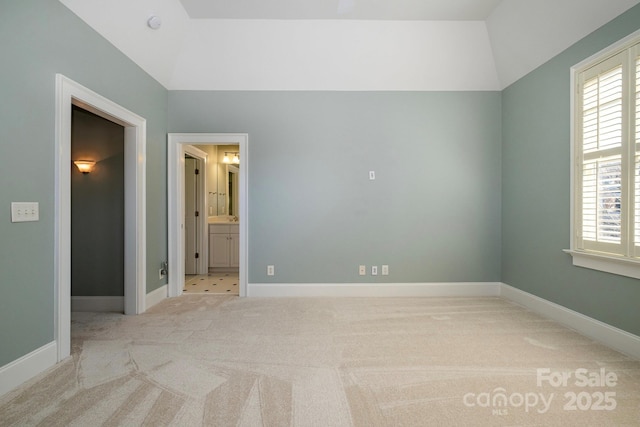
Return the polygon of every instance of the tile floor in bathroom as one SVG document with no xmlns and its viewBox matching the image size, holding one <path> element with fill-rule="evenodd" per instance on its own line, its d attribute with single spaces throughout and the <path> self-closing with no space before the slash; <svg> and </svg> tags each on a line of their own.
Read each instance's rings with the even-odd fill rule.
<svg viewBox="0 0 640 427">
<path fill-rule="evenodd" d="M 184 294 L 216 294 L 239 295 L 239 274 L 236 272 L 223 272 L 221 273 L 210 273 L 206 275 L 185 275 L 185 284 L 183 290 Z"/>
</svg>

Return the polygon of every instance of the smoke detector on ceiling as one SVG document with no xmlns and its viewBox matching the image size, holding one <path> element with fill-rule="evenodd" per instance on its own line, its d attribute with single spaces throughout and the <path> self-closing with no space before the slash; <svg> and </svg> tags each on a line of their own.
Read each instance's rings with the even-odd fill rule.
<svg viewBox="0 0 640 427">
<path fill-rule="evenodd" d="M 148 27 L 155 30 L 159 29 L 162 24 L 162 23 L 161 19 L 157 16 L 153 15 L 148 18 L 147 23 Z"/>
</svg>

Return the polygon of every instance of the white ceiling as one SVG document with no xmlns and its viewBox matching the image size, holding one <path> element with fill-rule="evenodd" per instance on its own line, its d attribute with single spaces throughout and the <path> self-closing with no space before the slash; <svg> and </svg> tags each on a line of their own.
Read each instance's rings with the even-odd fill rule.
<svg viewBox="0 0 640 427">
<path fill-rule="evenodd" d="M 242 0 L 180 0 L 190 18 L 199 19 L 339 19 L 362 20 L 486 20 L 501 0 L 363 0 Z"/>
<path fill-rule="evenodd" d="M 280 0 L 59 0 L 169 90 L 400 90 L 404 91 L 499 90 L 514 82 L 582 38 L 636 4 L 638 0 Z M 145 24 L 151 15 L 159 16 L 163 23 L 160 29 L 152 30 Z"/>
</svg>

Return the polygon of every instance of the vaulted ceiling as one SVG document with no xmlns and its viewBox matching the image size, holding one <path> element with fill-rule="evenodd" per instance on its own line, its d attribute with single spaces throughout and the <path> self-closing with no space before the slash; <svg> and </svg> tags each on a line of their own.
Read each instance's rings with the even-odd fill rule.
<svg viewBox="0 0 640 427">
<path fill-rule="evenodd" d="M 169 90 L 499 90 L 511 84 L 591 32 L 640 2 L 635 0 L 244 0 L 59 0 Z M 150 16 L 158 16 L 163 24 L 154 31 L 146 24 Z"/>
</svg>

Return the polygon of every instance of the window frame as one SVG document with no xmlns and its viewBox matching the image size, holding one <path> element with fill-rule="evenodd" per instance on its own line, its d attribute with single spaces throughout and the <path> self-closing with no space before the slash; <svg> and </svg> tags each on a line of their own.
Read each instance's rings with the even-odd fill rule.
<svg viewBox="0 0 640 427">
<path fill-rule="evenodd" d="M 622 151 L 626 150 L 626 162 L 623 161 L 622 174 L 627 186 L 622 195 L 625 205 L 630 205 L 621 214 L 625 218 L 622 227 L 629 232 L 622 238 L 621 246 L 623 254 L 605 252 L 606 245 L 586 245 L 592 247 L 585 249 L 582 239 L 582 211 L 578 205 L 582 200 L 582 155 L 583 151 L 581 121 L 582 107 L 581 92 L 582 88 L 581 77 L 583 73 L 622 54 L 626 59 L 628 71 L 637 78 L 636 59 L 640 53 L 640 30 L 639 30 L 571 67 L 570 74 L 571 83 L 570 98 L 571 119 L 570 124 L 570 185 L 571 195 L 570 218 L 570 249 L 563 250 L 572 256 L 574 266 L 582 267 L 640 279 L 640 242 L 634 242 L 635 215 L 627 215 L 634 212 L 636 164 L 634 159 L 640 155 L 640 141 L 635 140 L 637 122 L 635 103 L 636 86 L 631 87 L 623 81 L 624 94 L 623 99 L 623 116 L 628 113 L 628 121 L 623 128 L 623 138 Z"/>
</svg>

